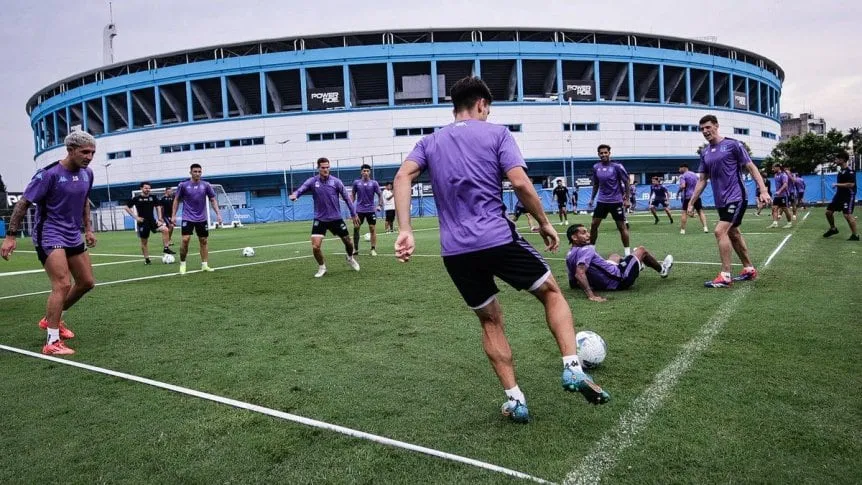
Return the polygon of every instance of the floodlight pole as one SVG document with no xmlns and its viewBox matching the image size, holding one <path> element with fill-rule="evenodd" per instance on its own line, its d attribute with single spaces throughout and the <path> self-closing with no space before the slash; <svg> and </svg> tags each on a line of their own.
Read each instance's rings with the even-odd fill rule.
<svg viewBox="0 0 862 485">
<path fill-rule="evenodd" d="M 287 181 L 286 169 L 283 169 L 283 179 L 285 187 L 285 192 L 283 202 L 284 207 L 287 207 L 287 203 L 289 192 L 289 188 Z M 286 143 L 290 142 L 290 139 L 286 139 L 284 140 L 276 142 L 281 145 L 281 151 L 282 159 L 284 159 L 284 147 Z M 292 183 L 292 165 L 291 167 L 291 185 Z M 283 212 L 283 219 L 284 217 L 284 210 Z"/>
<path fill-rule="evenodd" d="M 111 223 L 111 230 L 114 231 L 116 230 L 115 225 L 115 220 L 110 190 L 109 170 L 107 169 L 113 164 L 110 162 L 103 164 L 106 171 L 106 184 L 108 201 L 108 205 L 110 213 Z"/>
</svg>

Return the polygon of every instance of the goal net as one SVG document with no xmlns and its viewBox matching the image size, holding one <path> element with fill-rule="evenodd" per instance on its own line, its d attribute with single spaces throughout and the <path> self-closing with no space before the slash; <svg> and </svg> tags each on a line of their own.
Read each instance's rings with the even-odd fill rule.
<svg viewBox="0 0 862 485">
<path fill-rule="evenodd" d="M 222 226 L 218 225 L 216 216 L 209 201 L 205 205 L 209 229 L 213 229 L 219 227 L 226 228 L 243 227 L 236 209 L 238 204 L 233 203 L 221 184 L 211 184 L 216 196 L 217 203 L 222 217 Z M 161 188 L 152 188 L 149 193 L 157 199 L 163 199 L 166 188 Z M 178 213 L 177 220 L 173 222 L 178 225 L 182 219 L 183 202 L 181 202 L 178 208 Z M 141 195 L 141 189 L 132 190 L 132 196 Z M 169 217 L 171 213 L 167 212 L 162 215 Z M 171 187 L 174 191 L 176 194 L 176 187 Z M 137 221 L 135 221 L 135 228 L 137 231 Z"/>
</svg>

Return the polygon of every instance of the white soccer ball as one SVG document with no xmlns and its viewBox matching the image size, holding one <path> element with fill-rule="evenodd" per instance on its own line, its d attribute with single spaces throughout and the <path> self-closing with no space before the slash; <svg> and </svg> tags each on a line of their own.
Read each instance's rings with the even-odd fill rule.
<svg viewBox="0 0 862 485">
<path fill-rule="evenodd" d="M 581 331 L 576 334 L 577 351 L 581 364 L 584 368 L 592 368 L 596 367 L 604 361 L 607 353 L 607 347 L 603 338 L 596 333 L 591 331 Z"/>
<path fill-rule="evenodd" d="M 371 233 L 365 233 L 364 237 L 365 241 L 370 241 L 371 239 Z"/>
<path fill-rule="evenodd" d="M 242 251 L 242 256 L 247 257 L 252 257 L 256 254 L 255 253 L 254 249 L 251 247 L 245 247 Z"/>
<path fill-rule="evenodd" d="M 162 260 L 163 264 L 172 264 L 175 262 L 175 258 L 173 255 L 169 254 L 165 254 L 162 256 Z"/>
</svg>

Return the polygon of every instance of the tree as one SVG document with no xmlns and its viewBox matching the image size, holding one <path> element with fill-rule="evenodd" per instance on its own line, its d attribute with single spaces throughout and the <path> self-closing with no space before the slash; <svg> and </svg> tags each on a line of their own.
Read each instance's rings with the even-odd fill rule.
<svg viewBox="0 0 862 485">
<path fill-rule="evenodd" d="M 839 152 L 844 151 L 845 136 L 839 131 L 832 128 L 826 135 L 817 135 L 813 133 L 808 133 L 802 136 L 796 136 L 781 142 L 776 145 L 769 156 L 765 159 L 764 168 L 770 170 L 773 165 L 779 163 L 788 167 L 793 171 L 802 174 L 813 173 L 816 167 L 825 163 L 832 163 Z"/>
<path fill-rule="evenodd" d="M 858 127 L 854 127 L 849 129 L 847 134 L 844 138 L 844 141 L 852 145 L 854 154 L 862 154 L 862 130 Z"/>
</svg>

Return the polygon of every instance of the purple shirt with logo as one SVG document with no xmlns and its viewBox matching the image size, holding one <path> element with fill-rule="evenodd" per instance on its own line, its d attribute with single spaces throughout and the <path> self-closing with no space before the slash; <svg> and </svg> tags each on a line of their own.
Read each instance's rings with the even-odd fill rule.
<svg viewBox="0 0 862 485">
<path fill-rule="evenodd" d="M 574 286 L 577 282 L 575 276 L 577 267 L 581 264 L 585 265 L 586 275 L 591 288 L 601 290 L 614 290 L 618 288 L 622 275 L 618 266 L 602 258 L 597 252 L 594 245 L 580 246 L 582 247 L 574 246 L 567 255 L 566 260 L 567 271 L 570 284 Z"/>
<path fill-rule="evenodd" d="M 668 197 L 668 189 L 661 184 L 656 184 L 651 186 L 650 199 L 652 201 L 666 201 Z"/>
<path fill-rule="evenodd" d="M 696 174 L 690 171 L 686 171 L 685 173 L 680 176 L 680 182 L 685 184 L 683 198 L 685 200 L 690 200 L 693 195 L 697 183 L 699 178 Z"/>
<path fill-rule="evenodd" d="M 701 156 L 701 161 L 698 172 L 707 174 L 711 182 L 716 208 L 724 208 L 728 203 L 746 201 L 746 193 L 743 181 L 743 168 L 752 162 L 744 146 L 737 140 L 730 138 L 725 138 L 716 144 L 709 144 L 702 149 Z"/>
<path fill-rule="evenodd" d="M 421 171 L 429 170 L 440 226 L 441 255 L 447 256 L 473 252 L 506 244 L 514 241 L 517 236 L 514 224 L 505 217 L 506 209 L 502 199 L 502 179 L 509 170 L 519 167 L 526 169 L 526 164 L 514 139 L 506 127 L 478 120 L 468 120 L 455 122 L 420 140 L 406 159 L 417 163 Z"/>
<path fill-rule="evenodd" d="M 340 204 L 338 198 L 339 194 L 347 203 L 351 216 L 356 216 L 356 210 L 353 204 L 349 203 L 350 199 L 343 182 L 339 179 L 331 175 L 324 180 L 318 174 L 306 180 L 294 193 L 298 197 L 307 191 L 311 190 L 314 203 L 315 213 L 315 219 L 324 222 L 328 222 L 338 220 L 342 220 Z"/>
<path fill-rule="evenodd" d="M 175 196 L 183 205 L 182 216 L 182 221 L 195 222 L 207 222 L 206 206 L 208 199 L 217 197 L 211 185 L 207 182 L 200 180 L 196 183 L 191 180 L 187 180 L 180 183 L 176 189 Z"/>
<path fill-rule="evenodd" d="M 377 181 L 370 179 L 367 182 L 360 178 L 353 182 L 352 190 L 357 213 L 371 213 L 375 212 L 374 195 L 378 195 L 378 200 L 382 200 L 382 191 Z"/>
<path fill-rule="evenodd" d="M 803 178 L 797 174 L 795 174 L 796 179 L 795 180 L 795 184 L 796 192 L 798 197 L 804 197 L 805 190 L 806 188 L 806 184 Z"/>
<path fill-rule="evenodd" d="M 787 174 L 784 172 L 779 172 L 777 175 L 776 173 L 774 177 L 775 191 L 776 189 L 775 196 L 778 197 L 785 197 L 788 195 L 790 183 Z M 788 187 L 784 187 L 786 183 Z"/>
<path fill-rule="evenodd" d="M 598 182 L 599 191 L 598 189 L 597 201 L 601 203 L 622 203 L 624 199 L 626 182 L 628 181 L 628 173 L 621 163 L 610 161 L 607 165 L 601 162 L 597 163 L 593 166 L 593 177 L 594 183 Z"/>
<path fill-rule="evenodd" d="M 42 248 L 79 246 L 83 242 L 81 234 L 84 210 L 93 181 L 93 172 L 89 167 L 73 171 L 66 170 L 60 162 L 54 162 L 36 173 L 26 188 L 23 197 L 36 205 L 36 214 L 34 228 L 32 235 L 33 244 Z"/>
</svg>

